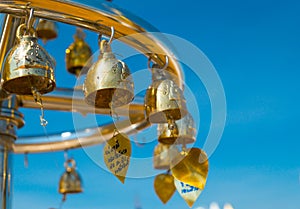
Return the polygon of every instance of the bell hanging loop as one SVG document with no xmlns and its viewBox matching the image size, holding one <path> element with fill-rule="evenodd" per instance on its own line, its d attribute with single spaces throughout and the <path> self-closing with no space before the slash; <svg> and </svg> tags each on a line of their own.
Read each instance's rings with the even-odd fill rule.
<svg viewBox="0 0 300 209">
<path fill-rule="evenodd" d="M 76 163 L 74 159 L 67 159 L 65 163 L 64 162 L 65 171 L 62 175 L 59 182 L 59 193 L 63 194 L 64 196 L 63 200 L 65 200 L 67 194 L 81 193 L 83 191 L 82 186 L 82 182 L 80 176 L 76 170 Z"/>
<path fill-rule="evenodd" d="M 21 95 L 32 95 L 32 89 L 33 89 L 41 94 L 44 94 L 53 91 L 56 85 L 54 76 L 55 60 L 49 55 L 45 49 L 38 44 L 38 42 L 35 29 L 32 27 L 33 19 L 33 9 L 31 9 L 30 14 L 28 18 L 27 24 L 22 24 L 17 28 L 16 36 L 18 41 L 16 45 L 10 50 L 5 60 L 3 72 L 2 76 L 3 80 L 3 89 L 10 93 L 13 93 Z"/>
<path fill-rule="evenodd" d="M 65 57 L 66 63 L 66 67 L 69 73 L 76 75 L 77 77 L 83 72 L 91 66 L 90 60 L 92 56 L 92 51 L 90 47 L 85 41 L 85 35 L 83 31 L 81 29 L 77 28 L 76 30 L 76 34 L 74 36 L 74 41 L 66 50 L 66 59 Z"/>
<path fill-rule="evenodd" d="M 166 64 L 163 68 L 159 68 L 157 64 L 153 65 L 151 69 L 152 71 L 152 82 L 151 86 L 147 89 L 145 99 L 145 106 L 146 114 L 148 118 L 151 123 L 169 123 L 167 121 L 178 120 L 185 116 L 187 112 L 186 103 L 184 96 L 182 91 L 173 80 L 171 74 L 166 71 L 168 64 L 168 59 L 166 56 Z M 150 66 L 149 63 L 148 61 L 148 66 Z"/>
<path fill-rule="evenodd" d="M 112 51 L 111 46 L 111 42 L 113 38 L 114 31 L 112 26 L 112 35 L 109 41 L 105 40 L 100 40 L 100 55 L 98 60 L 92 65 L 87 74 L 84 84 L 84 88 L 85 100 L 87 104 L 94 106 L 98 108 L 108 108 L 110 109 L 118 107 L 129 104 L 133 100 L 134 94 L 134 86 L 131 74 L 129 69 L 127 65 L 122 61 L 117 59 Z"/>
</svg>

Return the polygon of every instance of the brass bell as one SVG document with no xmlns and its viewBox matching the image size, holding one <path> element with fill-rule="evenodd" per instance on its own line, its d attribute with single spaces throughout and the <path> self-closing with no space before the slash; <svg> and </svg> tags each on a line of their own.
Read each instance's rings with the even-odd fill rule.
<svg viewBox="0 0 300 209">
<path fill-rule="evenodd" d="M 175 121 L 169 121 L 168 123 L 162 124 L 158 124 L 157 128 L 159 135 L 157 140 L 163 144 L 172 144 L 176 141 L 179 136 L 179 132 L 177 124 L 176 125 Z"/>
<path fill-rule="evenodd" d="M 180 153 L 176 146 L 167 145 L 160 143 L 158 143 L 155 148 L 154 150 L 153 159 L 153 166 L 155 169 L 168 170 L 170 169 L 171 160 L 174 158 L 176 158 Z"/>
<path fill-rule="evenodd" d="M 74 159 L 68 159 L 65 163 L 65 165 L 64 165 L 66 169 L 64 173 L 62 175 L 59 182 L 59 193 L 63 194 L 64 196 L 64 201 L 67 194 L 80 193 L 83 191 L 82 186 L 82 182 L 80 177 L 76 170 L 76 163 Z M 71 165 L 71 166 L 69 165 L 70 163 Z"/>
<path fill-rule="evenodd" d="M 179 130 L 179 135 L 175 143 L 178 144 L 187 144 L 194 143 L 196 140 L 196 128 L 195 123 L 191 114 L 189 113 L 187 113 L 187 115 L 181 119 L 177 121 L 176 122 L 177 125 Z"/>
<path fill-rule="evenodd" d="M 87 104 L 92 105 L 98 108 L 110 108 L 117 107 L 125 105 L 129 103 L 133 100 L 134 94 L 134 86 L 132 78 L 130 74 L 130 70 L 124 62 L 117 60 L 111 50 L 110 43 L 105 40 L 102 40 L 100 45 L 101 53 L 98 61 L 92 65 L 87 74 L 86 79 L 84 83 L 84 88 L 85 100 Z"/>
<path fill-rule="evenodd" d="M 159 69 L 157 65 L 152 66 L 152 85 L 147 89 L 145 99 L 145 105 L 146 113 L 148 118 L 151 123 L 166 123 L 171 120 L 178 120 L 185 116 L 187 112 L 185 99 L 182 91 L 177 85 L 171 78 L 171 76 L 168 76 L 164 70 L 166 67 L 163 69 Z M 166 58 L 166 63 L 168 63 L 167 60 Z"/>
<path fill-rule="evenodd" d="M 16 34 L 18 42 L 10 51 L 7 56 L 4 66 L 3 73 L 3 89 L 11 93 L 23 95 L 32 95 L 33 90 L 43 94 L 50 92 L 56 87 L 54 74 L 55 60 L 48 54 L 46 50 L 39 45 L 36 36 L 35 30 L 31 26 L 28 30 L 25 24 L 19 26 Z"/>
<path fill-rule="evenodd" d="M 42 39 L 43 42 L 45 42 L 49 40 L 54 39 L 57 37 L 58 31 L 57 24 L 54 22 L 49 20 L 41 19 L 39 21 L 36 29 L 37 33 L 37 37 L 41 39 Z"/>
<path fill-rule="evenodd" d="M 158 141 L 164 144 L 187 144 L 194 143 L 196 140 L 196 130 L 194 121 L 190 113 L 187 113 L 182 119 L 175 121 L 163 124 L 158 124 L 158 129 L 157 127 L 158 133 Z"/>
<path fill-rule="evenodd" d="M 89 68 L 90 66 L 89 60 L 92 56 L 92 52 L 89 46 L 85 41 L 85 35 L 82 30 L 79 29 L 78 28 L 74 37 L 74 41 L 66 50 L 66 65 L 68 72 L 77 76 L 79 76 L 83 68 Z"/>
</svg>

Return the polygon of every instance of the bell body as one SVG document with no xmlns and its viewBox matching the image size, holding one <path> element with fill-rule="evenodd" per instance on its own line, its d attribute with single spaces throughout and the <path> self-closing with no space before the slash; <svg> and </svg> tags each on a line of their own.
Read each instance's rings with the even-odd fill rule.
<svg viewBox="0 0 300 209">
<path fill-rule="evenodd" d="M 47 41 L 53 39 L 55 39 L 57 37 L 58 31 L 57 26 L 55 22 L 43 19 L 40 19 L 39 23 L 38 23 L 36 31 L 37 31 L 37 37 L 43 40 L 43 41 Z"/>
<path fill-rule="evenodd" d="M 89 68 L 90 64 L 89 60 L 92 56 L 92 52 L 89 46 L 84 40 L 83 38 L 75 37 L 75 41 L 66 49 L 66 65 L 68 72 L 77 76 L 79 76 L 83 68 Z"/>
<path fill-rule="evenodd" d="M 63 174 L 60 179 L 59 184 L 59 193 L 64 194 L 66 194 L 79 193 L 83 191 L 82 188 L 81 179 L 79 175 L 74 168 L 68 168 Z"/>
<path fill-rule="evenodd" d="M 178 120 L 183 117 L 187 113 L 186 104 L 183 94 L 181 90 L 172 80 L 167 79 L 165 80 L 157 80 L 153 82 L 151 86 L 147 89 L 145 99 L 145 105 L 146 113 L 148 118 L 151 123 L 166 123 L 171 120 Z"/>
<path fill-rule="evenodd" d="M 180 153 L 177 147 L 175 146 L 167 145 L 160 143 L 158 143 L 155 148 L 154 150 L 153 159 L 153 166 L 155 169 L 168 170 L 170 169 L 171 163 L 172 160 L 177 158 L 180 154 Z"/>
<path fill-rule="evenodd" d="M 55 62 L 51 56 L 38 44 L 36 37 L 29 35 L 25 35 L 19 38 L 19 43 L 12 48 L 8 54 L 4 67 L 3 74 L 3 88 L 10 93 L 13 93 L 23 95 L 32 95 L 32 89 L 34 89 L 40 93 L 44 94 L 52 91 L 56 87 L 54 74 Z"/>
<path fill-rule="evenodd" d="M 130 74 L 130 70 L 124 62 L 117 60 L 112 52 L 109 50 L 101 54 L 100 59 L 95 63 L 92 66 L 88 71 L 84 85 L 85 100 L 89 104 L 99 108 L 108 108 L 117 107 L 125 105 L 129 103 L 133 100 L 134 94 L 134 87 L 132 78 Z"/>
<path fill-rule="evenodd" d="M 183 118 L 174 122 L 174 125 L 170 124 L 171 123 L 158 124 L 157 128 L 158 136 L 158 141 L 164 144 L 187 144 L 194 143 L 196 140 L 196 129 L 194 121 L 190 113 L 187 113 Z"/>
<path fill-rule="evenodd" d="M 157 128 L 158 132 L 158 141 L 163 144 L 170 144 L 168 145 L 174 144 L 174 142 L 178 139 L 179 135 L 179 132 L 178 127 L 175 122 L 174 120 L 173 123 L 170 123 L 158 124 Z"/>
<path fill-rule="evenodd" d="M 189 112 L 186 116 L 176 122 L 179 131 L 179 135 L 176 141 L 177 144 L 187 144 L 194 143 L 196 140 L 196 128 L 195 123 L 190 113 Z"/>
</svg>

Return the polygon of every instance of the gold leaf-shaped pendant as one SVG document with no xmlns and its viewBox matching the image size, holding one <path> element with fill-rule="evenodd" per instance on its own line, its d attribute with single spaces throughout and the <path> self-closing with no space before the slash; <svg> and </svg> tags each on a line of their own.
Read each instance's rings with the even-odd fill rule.
<svg viewBox="0 0 300 209">
<path fill-rule="evenodd" d="M 175 160 L 174 159 L 171 163 L 171 167 L 172 175 L 177 179 L 180 181 L 203 190 L 205 186 L 208 172 L 208 161 L 206 153 L 202 150 L 198 148 L 191 148 L 186 155 L 181 161 Z"/>
<path fill-rule="evenodd" d="M 201 193 L 202 191 L 202 190 L 198 188 L 185 183 L 180 181 L 176 179 L 175 178 L 174 183 L 176 188 L 178 192 L 188 205 L 190 207 L 192 207 L 194 203 L 197 199 Z"/>
<path fill-rule="evenodd" d="M 114 136 L 109 140 L 107 142 L 104 148 L 104 160 L 107 167 L 122 183 L 124 183 L 127 172 L 129 165 L 131 153 L 131 144 L 129 138 L 124 134 L 118 133 L 118 134 Z"/>
<path fill-rule="evenodd" d="M 154 188 L 157 195 L 161 201 L 165 204 L 167 203 L 174 193 L 176 189 L 174 183 L 174 177 L 170 174 L 159 174 L 161 175 L 157 175 L 154 181 Z"/>
</svg>

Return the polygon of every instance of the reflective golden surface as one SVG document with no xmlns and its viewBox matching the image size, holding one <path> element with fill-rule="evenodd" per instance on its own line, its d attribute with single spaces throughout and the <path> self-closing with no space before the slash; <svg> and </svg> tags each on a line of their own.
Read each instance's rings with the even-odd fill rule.
<svg viewBox="0 0 300 209">
<path fill-rule="evenodd" d="M 189 148 L 187 155 L 183 157 L 185 158 L 179 160 L 177 159 L 172 159 L 171 164 L 171 170 L 174 177 L 180 181 L 203 190 L 205 186 L 208 172 L 208 160 L 205 152 L 202 150 L 198 148 L 191 148 L 190 150 Z"/>
<path fill-rule="evenodd" d="M 163 144 L 174 144 L 174 143 L 177 139 L 179 136 L 179 132 L 178 127 L 175 122 L 176 121 L 173 121 L 168 123 L 162 124 L 158 124 L 157 128 L 158 132 L 158 141 Z"/>
<path fill-rule="evenodd" d="M 194 143 L 196 140 L 196 128 L 195 123 L 190 113 L 189 112 L 186 116 L 176 122 L 179 132 L 179 136 L 176 141 L 176 144 L 187 144 Z"/>
<path fill-rule="evenodd" d="M 55 22 L 43 19 L 40 19 L 36 29 L 37 33 L 37 37 L 43 40 L 43 42 L 45 42 L 49 40 L 54 39 L 57 37 L 58 30 L 57 26 Z"/>
<path fill-rule="evenodd" d="M 169 145 L 165 145 L 160 143 L 158 143 L 155 148 L 154 150 L 153 157 L 153 167 L 156 169 L 169 170 L 170 168 L 170 162 L 171 158 L 170 147 Z"/>
<path fill-rule="evenodd" d="M 161 201 L 165 204 L 168 202 L 173 195 L 176 189 L 174 183 L 174 177 L 170 174 L 160 174 L 155 177 L 154 184 L 154 188 L 157 195 Z"/>
<path fill-rule="evenodd" d="M 129 139 L 126 135 L 122 133 L 118 133 L 118 134 L 114 136 L 109 140 L 107 142 L 105 145 L 104 150 L 104 161 L 108 169 L 123 183 L 124 183 L 127 172 L 129 166 L 131 154 L 131 144 Z"/>
<path fill-rule="evenodd" d="M 62 175 L 59 182 L 59 193 L 66 195 L 65 194 L 79 193 L 83 191 L 82 188 L 82 184 L 81 179 L 79 175 L 76 170 L 76 168 L 75 161 L 72 159 L 68 159 L 70 160 L 66 163 L 72 163 L 72 166 L 66 166 L 66 170 Z"/>
<path fill-rule="evenodd" d="M 26 32 L 26 26 L 23 24 L 19 26 L 17 33 L 18 44 L 13 47 L 7 56 L 4 66 L 4 69 L 2 74 L 4 82 L 3 83 L 3 87 L 7 92 L 23 95 L 31 95 L 33 89 L 42 94 L 50 92 L 56 87 L 54 73 L 55 62 L 52 57 L 48 54 L 46 50 L 39 45 L 35 36 L 35 32 L 32 28 Z"/>
<path fill-rule="evenodd" d="M 133 100 L 134 94 L 134 87 L 132 78 L 130 74 L 130 70 L 124 62 L 117 60 L 112 52 L 109 44 L 104 40 L 101 43 L 101 53 L 100 57 L 98 61 L 92 65 L 87 74 L 86 79 L 84 83 L 84 87 L 85 101 L 89 104 L 99 108 L 110 108 L 117 107 L 125 105 L 129 103 Z"/>
<path fill-rule="evenodd" d="M 92 52 L 88 44 L 85 42 L 84 37 L 83 31 L 80 31 L 78 28 L 77 31 L 74 37 L 74 41 L 66 50 L 66 56 L 65 61 L 66 59 L 66 65 L 68 72 L 69 72 L 76 75 L 78 77 L 83 68 L 89 68 L 91 64 L 89 61 L 92 55 Z"/>
<path fill-rule="evenodd" d="M 182 90 L 176 85 L 176 83 L 169 79 L 171 77 L 163 74 L 165 73 L 159 70 L 161 69 L 152 69 L 152 73 L 153 77 L 151 86 L 147 89 L 145 99 L 145 105 L 146 113 L 151 123 L 166 123 L 173 120 L 178 120 L 185 116 L 187 113 L 185 98 L 184 98 Z"/>
</svg>

